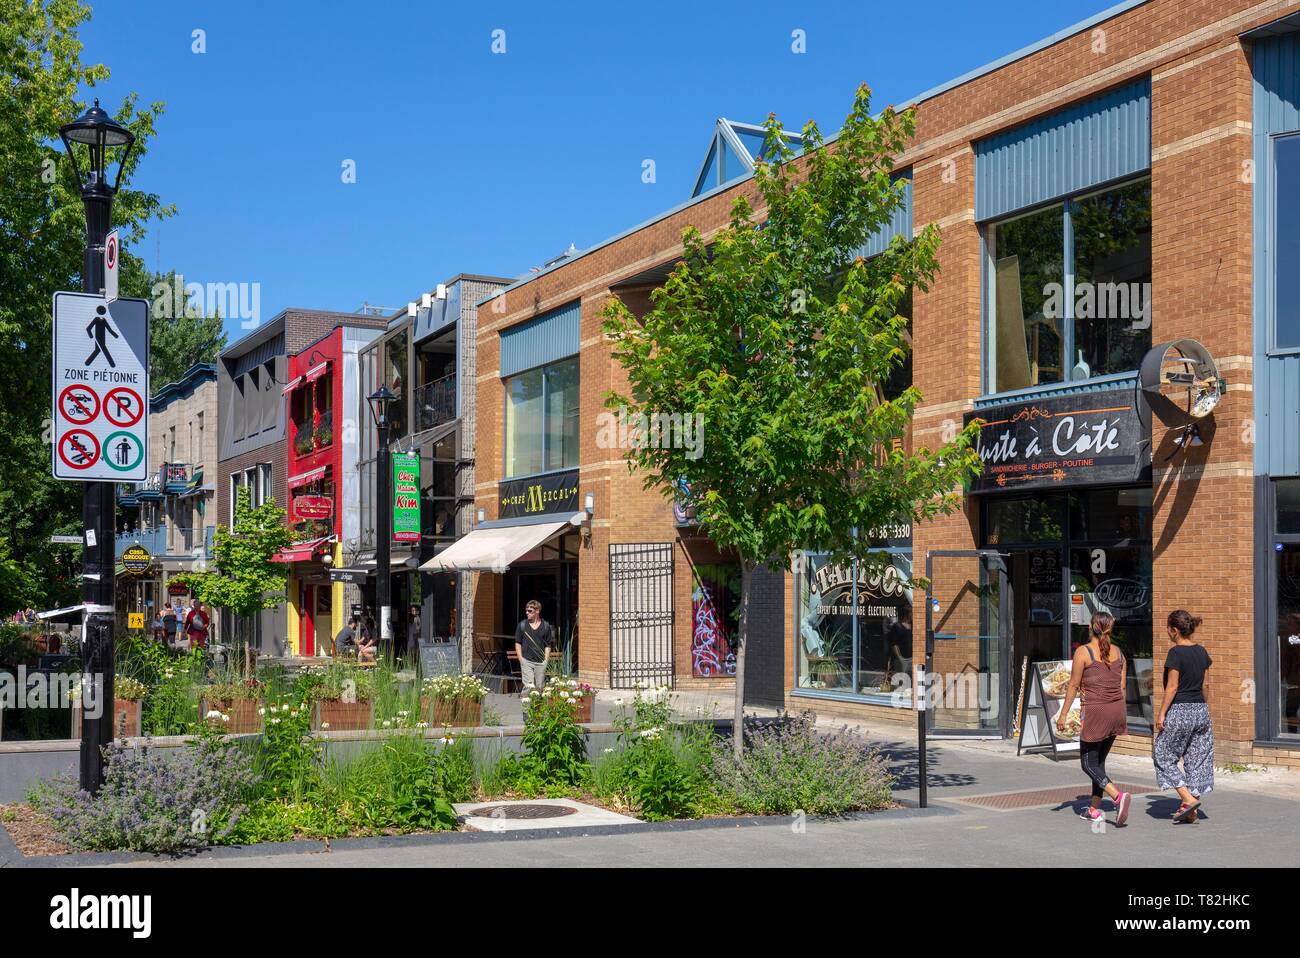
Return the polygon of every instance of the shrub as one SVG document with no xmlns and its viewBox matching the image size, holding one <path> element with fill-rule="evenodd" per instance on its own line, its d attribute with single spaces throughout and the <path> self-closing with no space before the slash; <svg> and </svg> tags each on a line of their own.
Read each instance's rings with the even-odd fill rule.
<svg viewBox="0 0 1300 958">
<path fill-rule="evenodd" d="M 371 829 L 424 830 L 440 830 L 454 828 L 457 820 L 453 807 L 443 793 L 442 762 L 434 757 L 422 739 L 413 736 L 399 735 L 386 740 L 383 746 L 361 756 L 344 767 L 338 782 L 341 802 L 358 826 Z"/>
<path fill-rule="evenodd" d="M 256 750 L 255 767 L 260 777 L 263 796 L 270 798 L 287 798 L 302 799 L 316 792 L 320 781 L 320 763 L 321 749 L 311 736 L 311 707 L 305 703 L 286 703 L 266 706 L 261 710 L 264 716 L 263 733 Z"/>
<path fill-rule="evenodd" d="M 757 814 L 790 814 L 799 809 L 812 814 L 835 814 L 883 807 L 890 802 L 892 781 L 878 749 L 844 729 L 828 735 L 816 731 L 814 713 L 805 712 L 775 724 L 745 729 L 746 741 L 743 759 L 736 761 L 729 742 L 714 743 L 711 767 L 716 785 L 735 796 L 736 804 L 744 811 Z"/>
<path fill-rule="evenodd" d="M 97 797 L 81 790 L 71 772 L 37 786 L 28 799 L 49 816 L 61 840 L 75 849 L 88 851 L 121 850 L 167 853 L 202 847 L 229 834 L 245 810 L 245 802 L 256 784 L 256 775 L 244 750 L 208 738 L 189 748 L 167 754 L 147 746 L 139 750 L 116 744 L 105 749 L 107 766 L 104 784 Z"/>
<path fill-rule="evenodd" d="M 588 784 L 590 776 L 584 731 L 575 721 L 577 702 L 576 697 L 525 692 L 525 727 L 521 742 L 524 752 L 517 756 L 511 755 L 502 760 L 501 776 L 509 786 L 525 794 L 561 792 Z"/>
</svg>

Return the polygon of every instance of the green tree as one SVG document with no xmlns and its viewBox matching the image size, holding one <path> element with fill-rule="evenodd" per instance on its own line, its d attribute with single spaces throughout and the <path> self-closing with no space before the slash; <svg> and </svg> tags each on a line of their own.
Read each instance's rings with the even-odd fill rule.
<svg viewBox="0 0 1300 958">
<path fill-rule="evenodd" d="M 869 113 L 869 91 L 862 86 L 836 143 L 828 149 L 814 123 L 803 130 L 806 155 L 796 161 L 774 116 L 766 122 L 768 162 L 754 171 L 760 209 L 741 196 L 733 202 L 729 224 L 708 244 L 693 226 L 683 230 L 683 257 L 640 317 L 616 297 L 605 308 L 605 327 L 630 384 L 630 396 L 611 391 L 605 400 L 610 409 L 625 407 L 629 416 L 702 415 L 703 444 L 632 442 L 628 466 L 644 473 L 644 484 L 672 497 L 676 483 L 686 482 L 699 522 L 717 544 L 737 556 L 741 569 L 741 600 L 736 668 L 736 750 L 741 752 L 745 659 L 754 571 L 761 565 L 783 569 L 798 550 L 809 549 L 878 569 L 889 560 L 871 547 L 871 530 L 932 517 L 957 507 L 961 483 L 980 469 L 973 425 L 941 448 L 906 451 L 903 441 L 921 395 L 910 385 L 890 399 L 883 386 L 908 355 L 908 319 L 898 308 L 913 288 L 924 291 L 937 270 L 938 229 L 929 225 L 908 242 L 897 237 L 882 254 L 865 260 L 860 253 L 869 238 L 888 223 L 902 202 L 901 188 L 892 182 L 892 163 L 914 133 L 914 113 L 886 109 L 878 119 Z"/>
<path fill-rule="evenodd" d="M 50 474 L 51 296 L 57 290 L 79 290 L 84 248 L 84 216 L 74 173 L 58 139 L 58 127 L 81 114 L 87 105 L 80 92 L 107 80 L 110 70 L 101 64 L 84 64 L 78 30 L 92 11 L 77 0 L 0 0 L 0 213 L 0 367 L 11 372 L 0 379 L 0 433 L 6 437 L 5 455 L 0 458 L 0 532 L 9 543 L 12 561 L 37 588 L 29 602 L 56 605 L 77 595 L 78 550 L 49 548 L 50 534 L 80 532 L 81 484 L 55 481 Z M 146 223 L 175 213 L 155 195 L 132 188 L 134 175 L 148 152 L 162 104 L 140 107 L 135 93 L 128 94 L 112 114 L 138 138 L 115 203 L 114 221 L 124 232 L 123 283 L 143 268 L 129 248 L 143 239 Z"/>
<path fill-rule="evenodd" d="M 252 507 L 248 489 L 240 488 L 236 495 L 234 529 L 217 526 L 214 537 L 214 571 L 184 573 L 173 577 L 189 586 L 195 596 L 213 609 L 226 608 L 236 615 L 249 616 L 267 609 L 275 609 L 284 601 L 288 572 L 287 564 L 271 561 L 271 557 L 291 545 L 291 534 L 285 523 L 285 511 L 270 500 L 257 507 Z"/>
<path fill-rule="evenodd" d="M 152 386 L 156 388 L 179 379 L 195 363 L 214 363 L 228 342 L 221 315 L 204 316 L 202 311 L 184 297 L 184 277 L 173 270 L 166 274 L 153 274 L 147 296 L 151 303 L 150 342 L 150 374 Z"/>
</svg>

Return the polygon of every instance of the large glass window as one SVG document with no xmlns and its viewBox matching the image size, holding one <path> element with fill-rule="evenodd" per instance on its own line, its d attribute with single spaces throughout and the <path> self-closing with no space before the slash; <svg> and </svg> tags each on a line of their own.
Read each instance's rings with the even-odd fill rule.
<svg viewBox="0 0 1300 958">
<path fill-rule="evenodd" d="M 1000 392 L 1060 382 L 1077 381 L 1136 369 L 1150 344 L 1151 270 L 1151 181 L 1145 180 L 1081 196 L 988 227 L 991 273 L 989 356 L 989 390 Z"/>
<path fill-rule="evenodd" d="M 578 357 L 573 357 L 553 364 L 524 372 L 505 380 L 506 395 L 505 428 L 505 475 L 509 477 L 574 468 L 579 465 L 578 432 L 580 406 Z"/>
<path fill-rule="evenodd" d="M 796 594 L 797 689 L 850 695 L 883 704 L 910 708 L 913 651 L 922 647 L 913 640 L 911 555 L 909 550 L 889 550 L 890 565 L 878 572 L 861 565 L 840 566 L 828 564 L 824 555 L 808 554 L 802 556 Z"/>
<path fill-rule="evenodd" d="M 1300 135 L 1290 135 L 1274 140 L 1274 242 L 1275 246 L 1274 275 L 1275 290 L 1274 345 L 1280 348 L 1300 348 Z"/>
</svg>

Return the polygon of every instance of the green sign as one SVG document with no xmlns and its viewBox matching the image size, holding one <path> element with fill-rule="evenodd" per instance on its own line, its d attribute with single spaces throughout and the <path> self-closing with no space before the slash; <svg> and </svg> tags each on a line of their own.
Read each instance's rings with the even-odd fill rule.
<svg viewBox="0 0 1300 958">
<path fill-rule="evenodd" d="M 392 458 L 393 496 L 393 514 L 392 537 L 395 542 L 419 542 L 421 537 L 420 516 L 419 455 L 406 453 L 393 453 Z"/>
</svg>

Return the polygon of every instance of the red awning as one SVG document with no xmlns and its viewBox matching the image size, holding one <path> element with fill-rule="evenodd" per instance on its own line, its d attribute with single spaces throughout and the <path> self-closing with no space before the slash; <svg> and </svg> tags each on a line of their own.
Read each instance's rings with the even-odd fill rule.
<svg viewBox="0 0 1300 958">
<path fill-rule="evenodd" d="M 307 561 L 312 558 L 316 548 L 329 537 L 323 537 L 308 542 L 298 543 L 280 552 L 275 553 L 270 560 L 274 562 L 289 563 Z"/>
<path fill-rule="evenodd" d="M 324 475 L 328 467 L 322 466 L 309 471 L 289 478 L 287 484 L 288 488 L 291 490 L 319 479 Z"/>
<path fill-rule="evenodd" d="M 303 377 L 306 382 L 312 382 L 324 375 L 328 370 L 330 364 L 330 360 L 326 360 L 308 370 Z"/>
<path fill-rule="evenodd" d="M 287 395 L 291 392 L 303 381 L 303 377 L 296 377 L 286 385 L 282 391 L 282 395 Z"/>
</svg>

